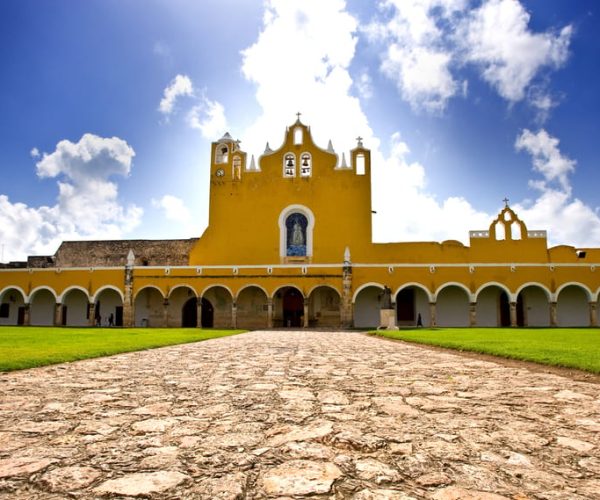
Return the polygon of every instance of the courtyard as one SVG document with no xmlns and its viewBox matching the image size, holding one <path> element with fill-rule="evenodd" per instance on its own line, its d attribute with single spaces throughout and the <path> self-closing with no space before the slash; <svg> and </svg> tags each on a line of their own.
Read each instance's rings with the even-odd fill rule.
<svg viewBox="0 0 600 500">
<path fill-rule="evenodd" d="M 518 365 L 508 365 L 390 341 L 355 332 L 259 331 L 236 336 L 15 372 L 0 374 L 0 498 L 56 499 L 74 497 L 228 498 L 271 498 L 444 499 L 593 499 L 600 490 L 600 392 L 596 377 L 587 382 Z"/>
</svg>

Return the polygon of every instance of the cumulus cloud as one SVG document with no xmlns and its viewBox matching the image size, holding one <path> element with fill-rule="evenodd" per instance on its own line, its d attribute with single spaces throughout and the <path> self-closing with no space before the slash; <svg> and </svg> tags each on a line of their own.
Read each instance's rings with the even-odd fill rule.
<svg viewBox="0 0 600 500">
<path fill-rule="evenodd" d="M 36 165 L 39 178 L 59 178 L 57 202 L 54 206 L 30 207 L 22 203 L 13 203 L 4 195 L 0 195 L 0 239 L 5 245 L 5 259 L 22 259 L 29 254 L 53 254 L 61 241 L 73 239 L 120 238 L 139 224 L 143 211 L 135 205 L 125 207 L 118 201 L 118 185 L 110 179 L 114 176 L 128 176 L 135 152 L 124 140 L 116 137 L 104 138 L 91 134 L 86 134 L 76 143 L 67 140 L 59 141 L 54 152 L 43 155 Z"/>
<path fill-rule="evenodd" d="M 387 13 L 392 13 L 388 19 L 372 21 L 364 30 L 370 40 L 376 42 L 382 42 L 386 49 L 382 56 L 381 71 L 396 83 L 402 97 L 415 109 L 424 109 L 434 112 L 442 111 L 450 98 L 454 96 L 461 88 L 451 73 L 451 67 L 454 57 L 451 46 L 446 42 L 447 34 L 442 25 L 448 24 L 455 13 L 464 8 L 465 0 L 387 0 L 381 3 Z"/>
<path fill-rule="evenodd" d="M 169 115 L 173 112 L 177 99 L 182 96 L 192 96 L 194 92 L 191 79 L 185 75 L 178 74 L 163 91 L 163 98 L 161 99 L 158 110 L 165 115 Z"/>
<path fill-rule="evenodd" d="M 543 180 L 533 179 L 529 185 L 538 191 L 539 195 L 534 202 L 515 205 L 520 215 L 532 229 L 545 228 L 549 229 L 549 239 L 552 244 L 566 244 L 578 246 L 600 245 L 600 219 L 594 210 L 578 199 L 573 197 L 569 176 L 575 172 L 576 162 L 563 154 L 559 148 L 559 140 L 542 128 L 536 134 L 526 129 L 516 138 L 515 145 L 516 151 L 526 151 L 532 158 L 533 170 L 543 176 Z"/>
<path fill-rule="evenodd" d="M 33 147 L 30 151 L 30 156 L 33 158 L 38 158 L 40 155 L 40 153 L 37 147 Z"/>
<path fill-rule="evenodd" d="M 466 60 L 480 66 L 482 77 L 495 88 L 502 97 L 511 102 L 521 101 L 525 96 L 527 87 L 543 67 L 561 67 L 567 60 L 572 28 L 569 24 L 556 33 L 532 33 L 528 27 L 530 16 L 518 0 L 488 0 L 479 8 L 470 13 L 458 32 L 458 38 L 464 51 Z"/>
<path fill-rule="evenodd" d="M 540 117 L 545 117 L 553 105 L 547 93 L 527 93 L 528 89 L 545 68 L 557 69 L 564 65 L 569 55 L 568 49 L 573 30 L 569 24 L 557 32 L 534 33 L 529 28 L 530 16 L 518 0 L 486 0 L 474 9 L 470 0 L 382 0 L 381 5 L 383 14 L 367 25 L 363 30 L 368 40 L 381 46 L 381 71 L 396 83 L 401 96 L 415 109 L 424 109 L 431 112 L 442 112 L 450 99 L 457 95 L 466 95 L 466 79 L 459 83 L 459 74 L 466 65 L 473 65 L 479 70 L 481 77 L 493 87 L 501 97 L 511 103 L 530 98 L 530 104 L 541 111 Z"/>
<path fill-rule="evenodd" d="M 187 115 L 187 122 L 190 127 L 200 130 L 205 139 L 214 140 L 222 136 L 227 130 L 227 122 L 223 105 L 216 101 L 210 100 L 203 94 L 201 98 L 201 102 L 191 108 Z"/>
</svg>

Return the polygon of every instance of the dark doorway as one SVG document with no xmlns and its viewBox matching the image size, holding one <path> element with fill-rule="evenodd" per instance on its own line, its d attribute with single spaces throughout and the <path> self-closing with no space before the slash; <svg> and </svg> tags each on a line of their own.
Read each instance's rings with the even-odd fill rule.
<svg viewBox="0 0 600 500">
<path fill-rule="evenodd" d="M 194 296 L 186 301 L 182 309 L 182 327 L 186 328 L 197 327 L 197 300 Z"/>
<path fill-rule="evenodd" d="M 505 327 L 510 327 L 510 308 L 508 296 L 504 291 L 499 294 L 500 321 L 500 326 Z"/>
<path fill-rule="evenodd" d="M 397 318 L 398 322 L 415 322 L 415 292 L 413 288 L 408 288 L 400 291 L 396 297 L 396 302 Z"/>
<path fill-rule="evenodd" d="M 201 326 L 204 328 L 212 328 L 214 325 L 214 310 L 212 305 L 210 301 L 206 298 L 202 298 L 201 307 L 202 307 L 201 316 Z"/>
<path fill-rule="evenodd" d="M 124 326 L 123 325 L 123 307 L 121 306 L 116 306 L 115 311 L 115 326 L 120 327 Z"/>
<path fill-rule="evenodd" d="M 283 295 L 283 327 L 299 327 L 303 326 L 304 308 L 304 300 L 300 291 L 294 288 L 287 288 Z"/>
<path fill-rule="evenodd" d="M 25 307 L 22 306 L 18 308 L 18 314 L 17 325 L 24 325 L 25 321 Z"/>
<path fill-rule="evenodd" d="M 63 304 L 62 309 L 61 325 L 66 327 L 67 323 L 67 309 L 68 309 L 66 305 L 64 305 Z"/>
<path fill-rule="evenodd" d="M 521 327 L 525 326 L 525 321 L 524 306 L 523 295 L 521 292 L 518 296 L 517 301 L 517 326 Z"/>
</svg>

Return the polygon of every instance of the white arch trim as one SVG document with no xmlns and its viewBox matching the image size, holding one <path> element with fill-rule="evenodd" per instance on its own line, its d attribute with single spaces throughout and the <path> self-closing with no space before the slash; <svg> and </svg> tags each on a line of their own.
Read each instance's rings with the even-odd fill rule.
<svg viewBox="0 0 600 500">
<path fill-rule="evenodd" d="M 482 285 L 478 288 L 474 294 L 475 303 L 479 298 L 480 293 L 487 288 L 496 287 L 502 289 L 507 295 L 509 299 L 509 302 L 516 302 L 517 298 L 517 294 L 513 294 L 507 286 L 499 282 L 487 282 Z"/>
<path fill-rule="evenodd" d="M 271 297 L 271 298 L 275 298 L 275 295 L 281 290 L 285 288 L 294 288 L 300 292 L 303 298 L 306 298 L 302 289 L 296 285 L 292 283 L 288 283 L 290 284 L 284 284 L 276 288 L 273 293 Z"/>
<path fill-rule="evenodd" d="M 259 285 L 255 284 L 247 284 L 238 290 L 236 297 L 235 296 L 236 300 L 240 297 L 240 294 L 245 290 L 249 288 L 256 288 L 260 290 L 264 293 L 266 298 L 269 298 L 269 295 L 266 289 Z"/>
<path fill-rule="evenodd" d="M 162 290 L 158 287 L 154 285 L 146 285 L 144 286 L 138 290 L 134 297 L 134 303 L 138 297 L 141 292 L 147 289 L 152 289 L 157 290 L 164 300 L 165 296 Z"/>
<path fill-rule="evenodd" d="M 307 298 L 311 296 L 313 292 L 319 288 L 327 288 L 332 290 L 336 292 L 341 299 L 341 293 L 338 289 L 331 285 L 324 284 L 320 284 L 315 286 L 311 288 L 307 294 Z"/>
<path fill-rule="evenodd" d="M 470 303 L 474 302 L 475 300 L 474 294 L 472 294 L 468 287 L 461 283 L 457 282 L 448 282 L 443 284 L 437 289 L 433 295 L 434 302 L 437 302 L 440 293 L 446 288 L 454 286 L 464 290 Z"/>
<path fill-rule="evenodd" d="M 307 257 L 313 256 L 313 233 L 315 222 L 315 218 L 313 212 L 306 206 L 298 204 L 292 204 L 284 208 L 280 213 L 278 221 L 280 237 L 280 257 L 285 258 L 287 247 L 285 222 L 288 216 L 296 212 L 301 213 L 307 217 L 308 224 L 306 230 L 306 243 Z"/>
<path fill-rule="evenodd" d="M 199 296 L 199 298 L 201 298 L 210 290 L 214 288 L 222 288 L 226 290 L 230 294 L 230 298 L 233 300 L 235 296 L 232 292 L 232 291 L 228 286 L 221 284 L 212 284 L 214 285 L 210 285 L 202 291 L 202 292 Z"/>
<path fill-rule="evenodd" d="M 555 295 L 555 300 L 557 301 L 559 297 L 561 291 L 567 287 L 574 286 L 582 289 L 586 294 L 588 302 L 594 301 L 594 296 L 589 288 L 585 285 L 581 283 L 577 282 L 569 282 L 563 284 L 556 290 Z"/>
<path fill-rule="evenodd" d="M 0 301 L 3 299 L 4 295 L 7 291 L 14 290 L 18 291 L 21 295 L 24 303 L 29 301 L 26 299 L 28 299 L 27 295 L 23 289 L 17 286 L 8 286 L 1 290 L 0 291 Z"/>
<path fill-rule="evenodd" d="M 369 282 L 364 284 L 357 288 L 354 294 L 352 299 L 352 303 L 354 304 L 359 293 L 366 288 L 370 287 L 374 287 L 378 288 L 382 290 L 384 289 L 384 285 L 379 283 L 373 282 Z"/>
<path fill-rule="evenodd" d="M 548 302 L 552 301 L 553 297 L 551 292 L 542 284 L 538 282 L 527 282 L 522 285 L 516 290 L 514 295 L 517 300 L 519 295 L 525 288 L 532 286 L 535 287 L 542 289 L 545 292 Z"/>
<path fill-rule="evenodd" d="M 399 292 L 407 288 L 414 287 L 420 289 L 425 292 L 429 302 L 433 302 L 434 298 L 433 294 L 428 290 L 426 286 L 420 283 L 416 282 L 410 282 L 402 285 L 397 288 L 393 295 L 394 302 Z"/>
<path fill-rule="evenodd" d="M 98 289 L 95 293 L 92 298 L 92 302 L 95 303 L 102 292 L 106 290 L 112 290 L 116 292 L 117 292 L 120 297 L 122 302 L 124 302 L 124 296 L 122 291 L 118 288 L 112 285 L 107 285 Z"/>
<path fill-rule="evenodd" d="M 74 286 L 70 286 L 63 291 L 57 298 L 57 303 L 62 303 L 64 299 L 70 292 L 74 290 L 78 290 L 84 293 L 89 303 L 90 296 L 89 298 L 89 295 L 88 290 L 82 287 L 77 285 L 72 285 Z"/>
<path fill-rule="evenodd" d="M 55 291 L 51 287 L 47 286 L 38 286 L 32 290 L 27 298 L 26 302 L 30 303 L 34 295 L 38 292 L 42 290 L 46 290 L 50 292 L 53 296 L 54 297 L 56 302 L 58 302 L 58 297 Z"/>
<path fill-rule="evenodd" d="M 193 287 L 192 285 L 186 284 L 178 284 L 171 288 L 168 294 L 169 299 L 177 289 L 183 288 L 187 288 L 193 291 L 194 295 L 198 298 L 197 292 Z"/>
</svg>

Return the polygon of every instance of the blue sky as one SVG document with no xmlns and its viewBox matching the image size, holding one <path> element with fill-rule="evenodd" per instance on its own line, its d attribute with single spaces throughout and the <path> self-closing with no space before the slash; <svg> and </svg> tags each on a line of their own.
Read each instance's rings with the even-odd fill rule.
<svg viewBox="0 0 600 500">
<path fill-rule="evenodd" d="M 506 196 L 530 229 L 548 229 L 550 243 L 600 247 L 599 199 L 597 192 L 600 143 L 600 69 L 599 6 L 595 0 L 392 0 L 377 2 L 330 0 L 279 1 L 105 0 L 5 0 L 0 2 L 1 114 L 0 155 L 0 242 L 3 260 L 23 259 L 27 254 L 52 254 L 63 239 L 146 238 L 183 238 L 199 236 L 207 222 L 210 143 L 229 130 L 257 160 L 267 141 L 275 148 L 298 110 L 323 148 L 331 138 L 338 154 L 353 148 L 358 134 L 373 152 L 374 237 L 378 241 L 467 240 L 469 229 L 487 229 Z"/>
</svg>

